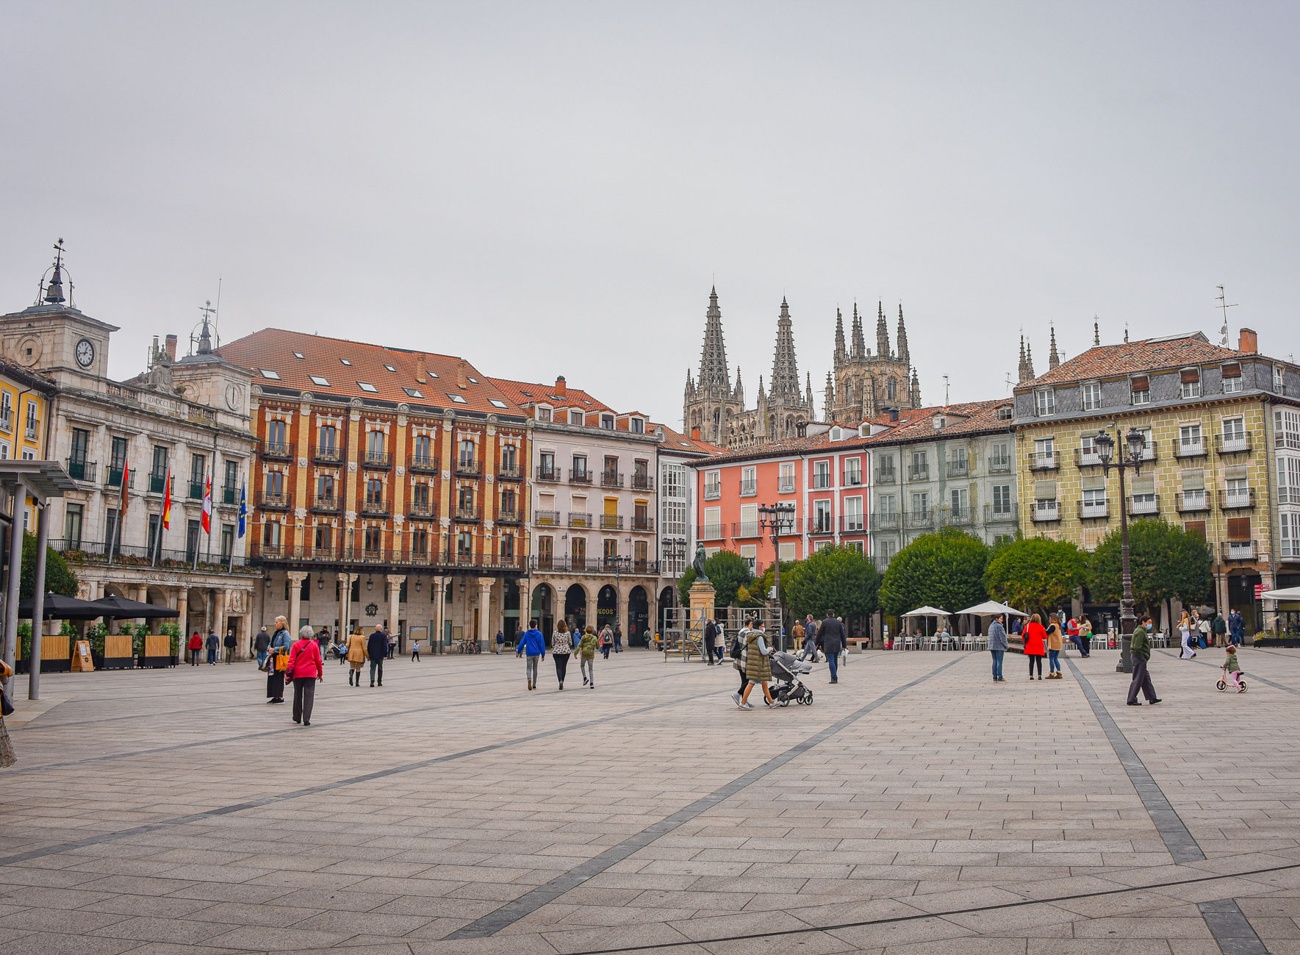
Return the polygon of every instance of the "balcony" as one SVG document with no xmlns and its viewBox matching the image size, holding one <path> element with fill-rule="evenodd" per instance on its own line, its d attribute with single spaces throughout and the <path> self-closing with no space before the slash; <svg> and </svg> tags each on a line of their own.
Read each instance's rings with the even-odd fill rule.
<svg viewBox="0 0 1300 955">
<path fill-rule="evenodd" d="M 1176 508 L 1179 513 L 1189 513 L 1210 511 L 1210 499 L 1204 489 L 1178 492 L 1176 502 Z"/>
<path fill-rule="evenodd" d="M 745 521 L 732 524 L 732 538 L 757 538 L 763 535 L 758 521 Z"/>
<path fill-rule="evenodd" d="M 602 488 L 624 488 L 624 476 L 621 472 L 613 471 L 602 471 L 600 483 Z"/>
<path fill-rule="evenodd" d="M 430 474 L 436 474 L 440 469 L 440 462 L 438 458 L 430 455 L 415 455 L 407 461 L 407 470 L 413 473 Z"/>
<path fill-rule="evenodd" d="M 1131 496 L 1128 500 L 1128 512 L 1130 516 L 1137 517 L 1159 515 L 1159 500 L 1158 495 Z"/>
<path fill-rule="evenodd" d="M 583 469 L 571 469 L 569 473 L 569 484 L 591 485 L 593 480 L 591 472 Z"/>
<path fill-rule="evenodd" d="M 1030 471 L 1053 470 L 1059 469 L 1059 452 L 1053 451 L 1032 451 L 1027 453 L 1028 467 Z"/>
<path fill-rule="evenodd" d="M 722 540 L 724 537 L 724 529 L 722 524 L 707 524 L 700 526 L 698 536 L 699 540 Z"/>
<path fill-rule="evenodd" d="M 1032 514 L 1032 519 L 1034 523 L 1056 522 L 1060 520 L 1060 515 L 1059 502 L 1055 500 L 1048 501 L 1044 500 L 1036 501 Z"/>
<path fill-rule="evenodd" d="M 161 474 L 153 473 L 149 475 L 149 493 L 160 494 L 164 493 L 167 487 L 167 474 Z"/>
<path fill-rule="evenodd" d="M 793 479 L 780 479 L 778 486 L 778 493 L 784 494 L 793 493 L 795 489 L 795 485 Z"/>
<path fill-rule="evenodd" d="M 364 454 L 362 463 L 363 467 L 370 469 L 385 470 L 391 467 L 392 459 L 389 453 L 382 451 L 368 451 Z"/>
<path fill-rule="evenodd" d="M 1242 489 L 1219 490 L 1219 507 L 1223 510 L 1230 510 L 1253 509 L 1255 505 L 1254 488 L 1246 488 Z"/>
<path fill-rule="evenodd" d="M 284 441 L 263 441 L 259 449 L 260 455 L 264 460 L 288 460 L 292 458 L 293 450 L 292 445 Z"/>
<path fill-rule="evenodd" d="M 497 476 L 499 480 L 520 481 L 524 479 L 524 474 L 522 469 L 516 464 L 502 464 L 498 469 Z"/>
<path fill-rule="evenodd" d="M 561 481 L 561 473 L 559 469 L 552 467 L 539 466 L 536 470 L 535 477 L 537 481 L 553 483 Z"/>
<path fill-rule="evenodd" d="M 189 483 L 188 495 L 191 500 L 201 500 L 204 498 L 206 485 L 204 479 L 200 478 L 196 480 L 192 478 Z"/>
<path fill-rule="evenodd" d="M 943 515 L 942 522 L 944 526 L 953 526 L 960 527 L 973 525 L 974 521 L 972 508 L 968 507 L 964 509 L 949 511 Z"/>
<path fill-rule="evenodd" d="M 407 517 L 411 520 L 419 520 L 430 521 L 436 519 L 436 508 L 433 504 L 413 502 L 407 506 Z"/>
<path fill-rule="evenodd" d="M 534 510 L 534 523 L 540 526 L 559 526 L 561 521 L 561 512 L 553 510 Z"/>
<path fill-rule="evenodd" d="M 120 488 L 123 480 L 124 467 L 121 465 L 110 465 L 106 473 L 105 487 Z M 127 483 L 129 488 L 134 489 L 136 480 L 137 473 L 133 470 L 130 474 Z"/>
<path fill-rule="evenodd" d="M 985 504 L 984 509 L 984 519 L 986 524 L 1008 523 L 1013 524 L 1018 522 L 1018 505 L 1014 504 L 1005 505 Z"/>
<path fill-rule="evenodd" d="M 623 517 L 618 515 L 602 514 L 599 517 L 600 530 L 621 530 L 623 527 Z"/>
<path fill-rule="evenodd" d="M 10 413 L 6 413 L 0 416 L 0 431 L 8 434 L 12 433 L 12 417 Z"/>
<path fill-rule="evenodd" d="M 873 531 L 890 530 L 898 530 L 901 526 L 901 515 L 896 512 L 886 512 L 888 513 L 875 512 L 870 515 L 870 526 Z"/>
<path fill-rule="evenodd" d="M 572 512 L 568 512 L 568 526 L 571 528 L 592 528 L 594 525 L 591 513 Z"/>
<path fill-rule="evenodd" d="M 476 522 L 480 521 L 482 516 L 480 507 L 476 505 L 459 505 L 454 509 L 453 516 L 454 520 L 460 522 Z"/>
<path fill-rule="evenodd" d="M 482 476 L 482 470 L 480 462 L 477 459 L 462 457 L 457 459 L 455 467 L 455 474 L 460 477 L 475 478 Z"/>
<path fill-rule="evenodd" d="M 381 500 L 369 500 L 362 503 L 360 510 L 361 515 L 373 517 L 388 517 L 390 513 L 390 508 L 387 503 Z"/>
<path fill-rule="evenodd" d="M 634 532 L 653 532 L 655 529 L 655 522 L 653 517 L 642 515 L 633 515 L 630 529 Z"/>
<path fill-rule="evenodd" d="M 235 505 L 239 503 L 240 493 L 240 488 L 228 485 L 222 488 L 221 504 L 226 505 Z"/>
<path fill-rule="evenodd" d="M 824 514 L 820 515 L 815 515 L 811 521 L 808 531 L 810 535 L 826 536 L 834 534 L 834 527 L 833 522 L 829 514 Z"/>
<path fill-rule="evenodd" d="M 909 481 L 927 481 L 930 479 L 928 465 L 913 465 L 908 467 L 908 477 Z"/>
<path fill-rule="evenodd" d="M 1252 447 L 1251 432 L 1243 432 L 1244 433 L 1224 434 L 1220 433 L 1215 435 L 1216 452 L 1220 455 L 1225 455 L 1243 453 L 1249 453 Z"/>
<path fill-rule="evenodd" d="M 988 462 L 988 471 L 991 473 L 1009 473 L 1012 468 L 1012 462 L 1010 457 L 991 457 Z"/>
<path fill-rule="evenodd" d="M 562 573 L 586 573 L 599 574 L 615 577 L 619 575 L 654 575 L 658 573 L 659 564 L 653 561 L 624 558 L 571 557 L 565 558 L 542 554 L 530 558 L 530 566 L 532 570 Z"/>
<path fill-rule="evenodd" d="M 1157 450 L 1157 442 L 1148 438 L 1138 459 L 1142 462 L 1152 462 L 1156 461 L 1158 457 Z"/>
<path fill-rule="evenodd" d="M 318 495 L 314 500 L 311 510 L 317 513 L 337 513 L 341 508 L 339 499 L 333 494 L 327 495 Z"/>
<path fill-rule="evenodd" d="M 522 513 L 517 509 L 512 508 L 498 511 L 495 517 L 496 524 L 522 524 Z"/>
<path fill-rule="evenodd" d="M 893 484 L 897 483 L 897 472 L 891 468 L 889 469 L 877 469 L 875 473 L 875 484 Z"/>
<path fill-rule="evenodd" d="M 1080 501 L 1078 505 L 1078 516 L 1080 520 L 1104 519 L 1108 518 L 1108 502 L 1086 502 Z"/>
<path fill-rule="evenodd" d="M 840 516 L 839 525 L 841 531 L 847 533 L 861 533 L 865 531 L 865 521 L 861 514 Z"/>
<path fill-rule="evenodd" d="M 326 446 L 318 446 L 313 449 L 312 458 L 314 464 L 325 466 L 336 466 L 342 463 L 343 457 L 342 449 L 334 445 L 328 445 Z"/>
<path fill-rule="evenodd" d="M 1101 459 L 1095 448 L 1090 449 L 1076 448 L 1074 452 L 1075 458 L 1075 464 L 1077 468 L 1092 467 L 1099 467 L 1102 463 Z"/>
<path fill-rule="evenodd" d="M 721 496 L 721 488 L 720 484 L 706 484 L 704 487 L 704 500 L 718 500 Z"/>
<path fill-rule="evenodd" d="M 739 493 L 741 497 L 755 496 L 757 493 L 757 484 L 756 479 L 742 479 L 739 483 Z"/>
<path fill-rule="evenodd" d="M 648 491 L 654 490 L 654 480 L 649 474 L 639 473 L 634 473 L 631 480 L 631 486 L 633 490 Z"/>
<path fill-rule="evenodd" d="M 264 510 L 288 510 L 291 506 L 291 499 L 289 495 L 282 493 L 265 493 L 260 497 L 259 506 Z"/>
<path fill-rule="evenodd" d="M 1243 561 L 1254 560 L 1256 556 L 1256 542 L 1252 541 L 1222 541 L 1222 560 L 1227 561 Z"/>
<path fill-rule="evenodd" d="M 933 529 L 935 526 L 935 518 L 933 509 L 915 510 L 905 512 L 905 523 L 907 528 L 912 529 Z"/>
<path fill-rule="evenodd" d="M 948 460 L 946 472 L 949 479 L 962 478 L 969 476 L 969 463 L 967 459 Z"/>
<path fill-rule="evenodd" d="M 1203 439 L 1198 438 L 1194 441 L 1184 440 L 1180 440 L 1175 449 L 1175 454 L 1177 458 L 1182 459 L 1207 456 L 1207 450 Z"/>
<path fill-rule="evenodd" d="M 67 473 L 73 480 L 90 483 L 94 483 L 97 479 L 97 462 L 93 462 L 70 457 L 67 462 Z M 119 486 L 120 484 L 120 471 L 119 473 Z"/>
<path fill-rule="evenodd" d="M 25 437 L 29 440 L 34 440 L 38 438 L 40 427 L 40 419 L 29 417 L 26 422 L 25 433 Z"/>
</svg>

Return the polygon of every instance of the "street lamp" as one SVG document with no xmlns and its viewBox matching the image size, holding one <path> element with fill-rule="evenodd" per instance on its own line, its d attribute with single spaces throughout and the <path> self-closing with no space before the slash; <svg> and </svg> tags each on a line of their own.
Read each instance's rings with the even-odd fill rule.
<svg viewBox="0 0 1300 955">
<path fill-rule="evenodd" d="M 785 637 L 780 599 L 780 570 L 779 543 L 782 533 L 793 529 L 795 508 L 794 503 L 780 503 L 772 505 L 759 505 L 760 526 L 771 535 L 774 554 L 774 594 L 777 613 L 777 633 L 775 637 L 779 650 L 785 651 Z"/>
<path fill-rule="evenodd" d="M 1108 476 L 1110 469 L 1115 468 L 1119 475 L 1119 492 L 1122 574 L 1122 596 L 1120 606 L 1120 660 L 1117 666 L 1117 672 L 1132 673 L 1131 651 L 1131 637 L 1136 621 L 1132 585 L 1125 485 L 1125 472 L 1131 468 L 1135 474 L 1140 474 L 1142 457 L 1146 441 L 1144 434 L 1135 427 L 1128 431 L 1118 460 L 1112 460 L 1117 442 L 1106 430 L 1100 430 L 1094 439 L 1098 457 L 1102 465 L 1104 476 Z"/>
</svg>

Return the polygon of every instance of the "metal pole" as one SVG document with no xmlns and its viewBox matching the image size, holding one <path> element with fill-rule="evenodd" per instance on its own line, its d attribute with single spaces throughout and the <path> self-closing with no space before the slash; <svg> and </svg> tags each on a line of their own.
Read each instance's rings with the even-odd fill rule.
<svg viewBox="0 0 1300 955">
<path fill-rule="evenodd" d="M 16 659 L 18 615 L 21 583 L 22 549 L 22 511 L 26 502 L 26 489 L 20 481 L 11 487 L 11 519 L 9 549 L 9 570 L 7 583 L 4 628 L 4 660 L 12 669 Z"/>
<path fill-rule="evenodd" d="M 1125 488 L 1125 473 L 1128 463 L 1120 450 L 1119 474 L 1122 576 L 1122 595 L 1120 609 L 1120 658 L 1116 672 L 1132 673 L 1131 644 L 1132 635 L 1135 625 L 1135 616 L 1130 561 L 1130 553 Z"/>
<path fill-rule="evenodd" d="M 32 600 L 32 646 L 29 665 L 29 679 L 28 700 L 39 700 L 40 669 L 41 671 L 46 565 L 46 551 L 48 544 L 49 505 L 48 499 L 39 509 L 37 526 L 36 559 Z"/>
<path fill-rule="evenodd" d="M 781 519 L 778 513 L 773 529 L 772 539 L 774 551 L 774 581 L 775 605 L 777 620 L 776 642 L 779 650 L 783 652 L 786 651 L 780 593 L 780 575 L 779 542 L 781 526 Z"/>
</svg>

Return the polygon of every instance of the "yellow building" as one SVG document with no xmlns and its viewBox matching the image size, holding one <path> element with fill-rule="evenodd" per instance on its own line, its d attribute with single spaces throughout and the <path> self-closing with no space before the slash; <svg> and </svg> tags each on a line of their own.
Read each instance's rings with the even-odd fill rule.
<svg viewBox="0 0 1300 955">
<path fill-rule="evenodd" d="M 1240 610 L 1249 628 L 1259 625 L 1253 587 L 1268 589 L 1300 582 L 1300 409 L 1300 368 L 1258 354 L 1256 333 L 1243 328 L 1237 350 L 1213 345 L 1200 333 L 1094 347 L 1015 388 L 1015 422 L 1022 533 L 1072 541 L 1090 551 L 1119 525 L 1119 506 L 1126 506 L 1129 519 L 1159 518 L 1203 536 L 1212 549 L 1216 603 L 1221 612 Z M 1141 473 L 1126 473 L 1126 501 L 1119 501 L 1118 474 L 1104 475 L 1094 438 L 1102 427 L 1118 437 L 1117 453 L 1127 431 L 1136 427 L 1146 438 Z"/>
<path fill-rule="evenodd" d="M 50 402 L 57 389 L 52 381 L 0 358 L 0 459 L 44 460 L 47 456 Z"/>
</svg>

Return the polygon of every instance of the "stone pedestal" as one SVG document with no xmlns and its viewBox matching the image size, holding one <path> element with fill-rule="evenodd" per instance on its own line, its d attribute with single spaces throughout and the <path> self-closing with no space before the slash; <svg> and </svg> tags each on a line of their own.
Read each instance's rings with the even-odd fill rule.
<svg viewBox="0 0 1300 955">
<path fill-rule="evenodd" d="M 683 657 L 687 657 L 687 647 L 700 648 L 702 658 L 709 650 L 703 647 L 704 628 L 707 621 L 715 612 L 715 602 L 716 590 L 709 582 L 697 580 L 689 589 L 689 621 L 683 635 Z"/>
</svg>

